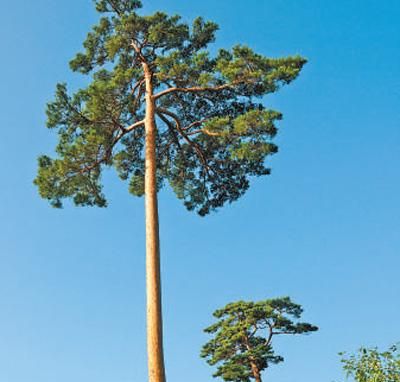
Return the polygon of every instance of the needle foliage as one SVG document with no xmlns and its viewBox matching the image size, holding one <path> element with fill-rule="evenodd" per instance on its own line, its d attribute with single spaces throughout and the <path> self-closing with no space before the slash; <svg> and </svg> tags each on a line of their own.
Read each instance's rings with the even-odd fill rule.
<svg viewBox="0 0 400 382">
<path fill-rule="evenodd" d="M 213 338 L 202 348 L 201 356 L 212 366 L 218 365 L 214 377 L 221 377 L 224 381 L 240 382 L 261 381 L 261 373 L 271 365 L 283 362 L 284 358 L 280 355 L 275 353 L 273 346 L 274 336 L 285 335 L 305 334 L 319 330 L 315 325 L 299 321 L 303 310 L 301 306 L 293 302 L 287 297 L 254 302 L 241 301 L 228 304 L 224 308 L 216 310 L 213 315 L 218 321 L 204 330 Z"/>
<path fill-rule="evenodd" d="M 270 174 L 266 159 L 278 151 L 273 139 L 277 132 L 276 122 L 283 118 L 280 112 L 268 109 L 262 103 L 262 97 L 293 81 L 299 74 L 306 60 L 299 56 L 280 58 L 268 58 L 243 45 L 221 50 L 214 56 L 208 52 L 209 45 L 214 42 L 218 25 L 199 17 L 190 25 L 183 21 L 180 16 L 157 12 L 151 15 L 141 15 L 141 0 L 99 0 L 94 3 L 101 15 L 99 22 L 91 30 L 83 44 L 83 49 L 70 63 L 71 70 L 90 76 L 91 81 L 88 86 L 71 94 L 65 83 L 57 85 L 54 100 L 47 105 L 47 127 L 57 132 L 59 138 L 54 156 L 44 155 L 39 158 L 39 168 L 35 183 L 39 189 L 40 195 L 56 207 L 61 207 L 63 199 L 71 198 L 76 205 L 105 207 L 107 203 L 102 187 L 101 177 L 103 168 L 114 167 L 121 178 L 129 182 L 129 191 L 136 196 L 143 196 L 145 163 L 143 119 L 146 111 L 143 62 L 147 63 L 152 73 L 157 125 L 157 169 L 158 189 L 168 182 L 187 208 L 204 215 L 228 202 L 236 201 L 249 187 L 251 177 Z"/>
</svg>

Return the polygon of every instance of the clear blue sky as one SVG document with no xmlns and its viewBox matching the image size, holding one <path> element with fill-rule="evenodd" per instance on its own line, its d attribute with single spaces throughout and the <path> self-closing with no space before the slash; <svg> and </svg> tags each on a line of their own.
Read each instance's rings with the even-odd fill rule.
<svg viewBox="0 0 400 382">
<path fill-rule="evenodd" d="M 199 15 L 219 22 L 218 48 L 244 42 L 265 55 L 278 56 L 299 53 L 310 60 L 298 81 L 267 100 L 268 105 L 285 113 L 278 140 L 281 151 L 273 160 L 273 176 L 255 181 L 246 197 L 205 219 L 187 212 L 167 189 L 160 195 L 167 379 L 176 382 L 211 382 L 211 370 L 197 354 L 207 338 L 201 330 L 210 323 L 212 310 L 230 301 L 289 295 L 306 308 L 304 318 L 320 326 L 320 331 L 308 337 L 295 337 L 276 340 L 276 348 L 287 360 L 271 370 L 265 379 L 276 382 L 330 382 L 342 379 L 337 352 L 354 350 L 362 344 L 386 347 L 400 339 L 399 322 L 400 176 L 400 2 L 396 0 L 280 0 L 212 1 L 144 0 L 146 13 L 159 9 L 182 14 L 187 21 Z M 67 63 L 80 48 L 82 40 L 97 17 L 89 0 L 48 0 L 3 2 L 3 15 L 0 25 L 2 59 L 0 63 L 1 186 L 0 193 L 0 380 L 4 382 L 140 382 L 146 380 L 144 293 L 144 249 L 143 200 L 129 197 L 126 185 L 110 174 L 105 181 L 111 207 L 103 210 L 68 206 L 63 210 L 53 210 L 38 196 L 32 182 L 36 172 L 36 155 L 52 151 L 56 137 L 45 129 L 44 105 L 51 99 L 56 82 L 67 81 L 78 87 L 84 79 L 70 72 Z"/>
</svg>

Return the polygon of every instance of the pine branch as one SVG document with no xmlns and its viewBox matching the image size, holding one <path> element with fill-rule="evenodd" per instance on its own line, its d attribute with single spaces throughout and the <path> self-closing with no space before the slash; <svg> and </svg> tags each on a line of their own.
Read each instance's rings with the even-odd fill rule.
<svg viewBox="0 0 400 382">
<path fill-rule="evenodd" d="M 232 88 L 236 85 L 240 83 L 240 82 L 234 83 L 236 82 L 231 82 L 233 83 L 212 87 L 192 87 L 188 88 L 174 87 L 164 90 L 153 96 L 155 100 L 156 100 L 163 96 L 168 94 L 177 92 L 186 93 L 195 93 L 211 91 L 213 92 L 217 92 L 225 89 Z"/>
</svg>

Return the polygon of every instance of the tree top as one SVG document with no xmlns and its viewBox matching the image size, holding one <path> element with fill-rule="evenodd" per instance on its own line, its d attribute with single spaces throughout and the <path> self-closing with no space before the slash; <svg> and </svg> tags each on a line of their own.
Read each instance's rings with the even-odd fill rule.
<svg viewBox="0 0 400 382">
<path fill-rule="evenodd" d="M 101 175 L 104 167 L 114 167 L 123 180 L 128 180 L 130 193 L 139 196 L 144 195 L 144 117 L 146 110 L 146 75 L 151 77 L 157 127 L 157 175 L 159 189 L 167 182 L 189 210 L 195 210 L 202 215 L 237 199 L 249 189 L 250 177 L 269 175 L 270 169 L 266 164 L 267 158 L 278 151 L 273 139 L 277 132 L 276 122 L 283 118 L 280 112 L 268 109 L 262 103 L 263 97 L 296 79 L 306 61 L 303 57 L 268 58 L 241 44 L 229 49 L 221 49 L 213 56 L 207 49 L 215 40 L 217 25 L 200 17 L 195 19 L 191 25 L 183 22 L 180 16 L 157 12 L 151 15 L 140 15 L 141 2 L 132 0 L 100 0 L 95 2 L 96 8 L 101 14 L 99 22 L 92 28 L 83 44 L 83 50 L 69 63 L 72 70 L 89 76 L 93 79 L 87 87 L 70 94 L 66 84 L 58 84 L 54 100 L 47 105 L 47 126 L 57 131 L 59 138 L 55 158 L 46 155 L 39 157 L 39 172 L 35 182 L 42 197 L 47 199 L 56 207 L 61 207 L 63 199 L 70 198 L 78 205 L 95 205 L 103 207 L 107 204 L 102 188 Z"/>
</svg>

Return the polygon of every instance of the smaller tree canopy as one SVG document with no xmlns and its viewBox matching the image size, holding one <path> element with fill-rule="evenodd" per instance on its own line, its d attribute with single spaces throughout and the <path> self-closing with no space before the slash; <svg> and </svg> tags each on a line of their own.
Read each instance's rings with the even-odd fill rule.
<svg viewBox="0 0 400 382">
<path fill-rule="evenodd" d="M 248 382 L 252 380 L 261 381 L 261 372 L 272 364 L 276 364 L 285 360 L 282 356 L 275 353 L 272 344 L 273 336 L 287 334 L 304 334 L 319 330 L 316 326 L 302 322 L 298 322 L 303 311 L 301 306 L 292 302 L 289 297 L 284 297 L 255 302 L 249 302 L 241 301 L 228 304 L 223 308 L 215 311 L 213 315 L 218 319 L 216 323 L 205 329 L 205 332 L 213 335 L 212 339 L 203 346 L 201 356 L 207 359 L 208 364 L 218 366 L 214 377 L 222 377 L 225 381 Z"/>
<path fill-rule="evenodd" d="M 377 348 L 362 348 L 354 355 L 348 355 L 345 353 L 341 353 L 343 366 L 347 376 L 352 378 L 357 382 L 400 382 L 400 355 L 397 346 L 393 346 L 386 351 L 380 353 Z"/>
</svg>

